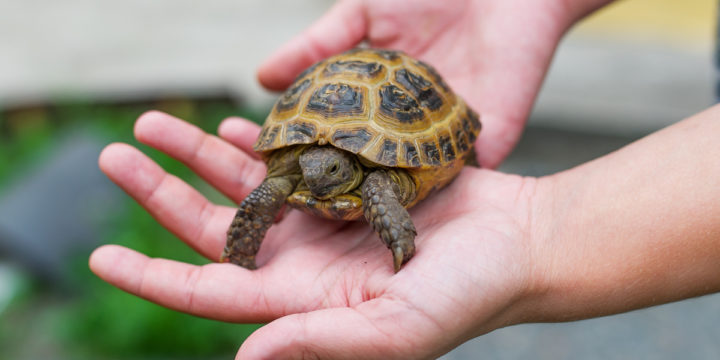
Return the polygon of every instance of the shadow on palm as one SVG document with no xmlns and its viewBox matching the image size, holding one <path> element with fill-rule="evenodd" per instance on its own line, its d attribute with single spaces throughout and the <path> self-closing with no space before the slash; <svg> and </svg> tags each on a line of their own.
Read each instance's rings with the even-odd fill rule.
<svg viewBox="0 0 720 360">
<path fill-rule="evenodd" d="M 293 300 L 283 305 L 283 315 L 335 307 L 355 307 L 366 301 L 379 298 L 389 298 L 423 308 L 423 302 L 436 300 L 439 294 L 459 294 L 479 286 L 498 286 L 506 280 L 510 271 L 507 264 L 521 264 L 522 254 L 513 253 L 524 247 L 516 242 L 523 229 L 522 215 L 524 194 L 512 192 L 521 190 L 522 178 L 467 167 L 453 183 L 424 200 L 410 211 L 417 230 L 417 253 L 398 274 L 393 273 L 391 253 L 365 221 L 345 222 L 322 219 L 293 210 L 270 229 L 258 255 L 259 268 L 256 272 L 266 286 L 284 290 Z M 488 280 L 486 284 L 477 284 L 477 278 Z M 493 195 L 483 193 L 492 189 Z"/>
</svg>

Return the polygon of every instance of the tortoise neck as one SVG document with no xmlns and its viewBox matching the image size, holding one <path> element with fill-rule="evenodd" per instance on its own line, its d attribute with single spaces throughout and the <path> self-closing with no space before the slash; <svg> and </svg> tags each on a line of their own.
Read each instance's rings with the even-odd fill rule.
<svg viewBox="0 0 720 360">
<path fill-rule="evenodd" d="M 400 168 L 385 168 L 393 183 L 393 189 L 399 202 L 404 206 L 408 205 L 410 203 L 415 199 L 416 193 L 415 189 L 416 185 L 413 177 L 409 174 L 407 170 Z"/>
<path fill-rule="evenodd" d="M 330 146 L 311 146 L 303 152 L 299 159 L 299 164 L 306 184 L 315 198 L 328 199 L 338 195 L 350 192 L 359 186 L 363 179 L 363 173 L 362 168 L 355 155 L 343 150 Z"/>
</svg>

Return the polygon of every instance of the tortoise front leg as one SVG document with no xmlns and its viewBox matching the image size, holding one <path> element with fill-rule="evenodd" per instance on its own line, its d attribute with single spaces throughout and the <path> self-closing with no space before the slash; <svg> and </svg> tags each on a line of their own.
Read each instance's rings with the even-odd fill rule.
<svg viewBox="0 0 720 360">
<path fill-rule="evenodd" d="M 227 242 L 220 260 L 222 262 L 230 262 L 249 269 L 256 269 L 255 257 L 266 233 L 284 204 L 286 199 L 292 192 L 300 179 L 300 175 L 288 175 L 267 178 L 243 200 L 227 232 Z"/>
<path fill-rule="evenodd" d="M 408 212 L 399 201 L 400 193 L 399 186 L 395 183 L 387 172 L 383 170 L 378 170 L 369 174 L 361 186 L 363 207 L 365 217 L 379 235 L 388 248 L 392 250 L 395 273 L 399 271 L 402 265 L 408 261 L 414 254 L 415 250 L 414 239 L 416 235 L 416 231 Z"/>
</svg>

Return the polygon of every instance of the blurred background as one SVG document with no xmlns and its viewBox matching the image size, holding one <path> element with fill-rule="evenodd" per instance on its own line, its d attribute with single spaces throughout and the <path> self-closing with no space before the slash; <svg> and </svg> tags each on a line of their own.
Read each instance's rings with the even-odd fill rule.
<svg viewBox="0 0 720 360">
<path fill-rule="evenodd" d="M 105 243 L 123 244 L 152 256 L 160 256 L 200 264 L 206 262 L 158 225 L 144 211 L 102 175 L 96 166 L 98 153 L 108 142 L 123 141 L 136 145 L 170 171 L 191 183 L 216 202 L 230 203 L 181 164 L 134 141 L 131 130 L 135 118 L 148 109 L 159 109 L 188 120 L 212 133 L 224 116 L 239 115 L 261 122 L 277 94 L 266 93 L 255 83 L 255 67 L 275 48 L 308 25 L 331 5 L 331 0 L 218 0 L 203 2 L 184 0 L 125 1 L 69 0 L 0 0 L 0 359 L 164 359 L 231 359 L 242 340 L 260 325 L 236 325 L 195 318 L 167 310 L 121 292 L 92 276 L 86 265 L 91 249 Z M 713 69 L 716 4 L 715 0 L 625 0 L 611 5 L 575 27 L 562 43 L 520 145 L 503 166 L 502 171 L 540 176 L 560 171 L 615 150 L 640 137 L 712 105 L 717 74 Z M 563 324 L 534 324 L 509 327 L 472 340 L 442 358 L 446 360 L 473 359 L 719 359 L 720 296 L 712 295 L 615 316 Z"/>
</svg>

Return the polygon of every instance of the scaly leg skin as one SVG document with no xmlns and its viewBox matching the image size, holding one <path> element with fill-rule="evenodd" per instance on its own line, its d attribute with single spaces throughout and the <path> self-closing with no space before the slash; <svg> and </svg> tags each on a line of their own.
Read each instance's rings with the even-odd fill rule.
<svg viewBox="0 0 720 360">
<path fill-rule="evenodd" d="M 219 262 L 230 262 L 248 269 L 256 269 L 255 257 L 259 249 L 261 243 L 268 229 L 281 209 L 288 195 L 291 194 L 300 179 L 299 175 L 287 175 L 267 178 L 243 200 L 227 232 L 227 242 Z"/>
<path fill-rule="evenodd" d="M 394 268 L 396 273 L 400 270 L 401 266 L 409 260 L 415 253 L 414 239 L 417 234 L 408 211 L 403 207 L 398 199 L 400 192 L 398 185 L 393 182 L 389 174 L 383 170 L 378 170 L 369 174 L 361 186 L 364 211 L 365 217 L 379 235 L 388 248 L 392 251 Z"/>
</svg>

